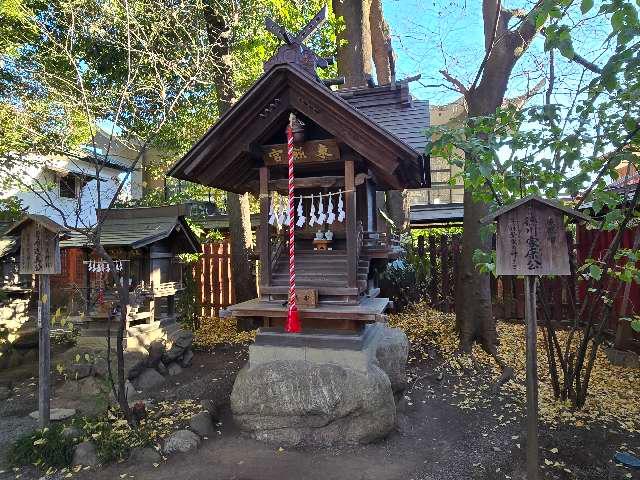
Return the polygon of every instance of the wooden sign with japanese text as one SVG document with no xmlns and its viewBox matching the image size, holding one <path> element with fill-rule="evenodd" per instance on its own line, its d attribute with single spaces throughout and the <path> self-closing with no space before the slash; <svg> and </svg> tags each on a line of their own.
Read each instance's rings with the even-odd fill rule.
<svg viewBox="0 0 640 480">
<path fill-rule="evenodd" d="M 570 275 L 569 255 L 566 234 L 563 221 L 563 212 L 555 208 L 536 201 L 530 201 L 497 216 L 496 253 L 496 275 Z"/>
<path fill-rule="evenodd" d="M 340 155 L 339 148 L 335 140 L 328 139 L 326 140 L 314 140 L 305 142 L 301 145 L 294 145 L 294 162 L 297 164 L 311 163 L 334 162 L 340 160 Z M 286 154 L 286 144 L 280 145 L 267 145 L 262 147 L 263 151 L 263 158 L 265 165 L 270 166 L 281 165 L 286 166 L 288 162 Z"/>
<path fill-rule="evenodd" d="M 20 271 L 21 274 L 61 274 L 61 266 L 59 242 L 59 234 L 50 230 L 35 222 L 31 222 L 21 230 Z"/>
</svg>

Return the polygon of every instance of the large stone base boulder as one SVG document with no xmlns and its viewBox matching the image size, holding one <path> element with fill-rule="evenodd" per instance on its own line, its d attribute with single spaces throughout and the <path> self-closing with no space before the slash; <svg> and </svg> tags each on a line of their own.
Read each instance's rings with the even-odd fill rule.
<svg viewBox="0 0 640 480">
<path fill-rule="evenodd" d="M 321 364 L 298 360 L 288 361 L 284 360 L 260 364 L 252 368 L 245 367 L 237 377 L 231 397 L 231 404 L 234 418 L 241 428 L 256 439 L 291 446 L 311 445 L 324 446 L 339 443 L 357 444 L 370 442 L 387 435 L 394 428 L 396 417 L 396 408 L 389 378 L 378 366 L 372 363 L 365 372 L 336 364 Z"/>
<path fill-rule="evenodd" d="M 382 327 L 379 334 L 376 349 L 376 359 L 380 368 L 386 373 L 390 380 L 393 391 L 397 393 L 402 391 L 407 388 L 406 368 L 409 350 L 409 342 L 405 333 L 401 329 L 386 327 Z"/>
<path fill-rule="evenodd" d="M 289 334 L 266 330 L 258 333 L 255 343 L 250 347 L 249 363 L 237 376 L 231 396 L 231 405 L 234 418 L 242 430 L 257 439 L 289 446 L 311 445 L 324 446 L 342 443 L 354 444 L 370 442 L 385 436 L 394 428 L 396 417 L 395 395 L 406 387 L 405 371 L 409 347 L 407 336 L 401 331 L 378 323 L 367 325 L 360 335 L 321 332 L 315 333 Z"/>
</svg>

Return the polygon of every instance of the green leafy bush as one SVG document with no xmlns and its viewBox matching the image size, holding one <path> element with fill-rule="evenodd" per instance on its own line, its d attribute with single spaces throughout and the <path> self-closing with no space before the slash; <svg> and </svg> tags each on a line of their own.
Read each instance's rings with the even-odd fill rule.
<svg viewBox="0 0 640 480">
<path fill-rule="evenodd" d="M 8 454 L 8 463 L 12 466 L 19 466 L 33 464 L 41 468 L 62 468 L 70 465 L 73 457 L 73 449 L 76 443 L 76 439 L 68 438 L 62 435 L 63 426 L 58 424 L 53 424 L 51 427 L 45 428 L 20 437 L 11 447 Z"/>
<path fill-rule="evenodd" d="M 400 312 L 410 305 L 428 299 L 428 287 L 430 279 L 430 267 L 428 257 L 419 255 L 416 248 L 409 237 L 403 240 L 404 254 L 401 258 L 389 263 L 379 274 L 379 284 L 382 296 L 389 298 L 394 302 L 394 308 Z"/>
<path fill-rule="evenodd" d="M 85 418 L 82 427 L 87 436 L 95 443 L 99 461 L 104 464 L 109 462 L 126 459 L 133 448 L 140 447 L 145 447 L 154 444 L 153 425 L 143 422 L 138 427 L 134 428 L 129 426 L 124 418 L 113 418 L 114 411 L 108 413 L 106 417 L 101 417 L 97 419 L 91 419 Z"/>
</svg>

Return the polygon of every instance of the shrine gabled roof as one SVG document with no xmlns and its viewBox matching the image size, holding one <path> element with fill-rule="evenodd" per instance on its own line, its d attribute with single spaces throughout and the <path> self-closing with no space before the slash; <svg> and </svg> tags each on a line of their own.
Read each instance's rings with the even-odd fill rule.
<svg viewBox="0 0 640 480">
<path fill-rule="evenodd" d="M 479 223 L 486 224 L 492 222 L 502 215 L 523 205 L 530 202 L 537 202 L 563 212 L 564 214 L 578 220 L 589 221 L 592 219 L 583 213 L 568 207 L 559 201 L 544 198 L 534 195 L 528 195 L 513 203 L 502 207 L 486 216 L 481 219 Z"/>
<path fill-rule="evenodd" d="M 102 227 L 100 240 L 102 245 L 106 247 L 127 247 L 135 249 L 145 247 L 169 237 L 176 232 L 184 238 L 183 244 L 189 247 L 190 252 L 199 252 L 200 248 L 198 239 L 184 219 L 184 215 L 188 214 L 188 210 L 180 206 L 137 208 L 130 208 L 103 210 L 98 212 L 99 216 L 106 215 Z M 69 239 L 61 241 L 60 247 L 87 247 L 87 239 L 85 235 L 75 231 Z"/>
<path fill-rule="evenodd" d="M 424 143 L 417 138 L 422 127 L 414 122 L 411 132 L 393 126 L 397 118 L 386 114 L 393 104 L 393 95 L 387 95 L 387 104 L 372 108 L 373 102 L 356 102 L 364 98 L 354 91 L 334 92 L 312 77 L 290 64 L 280 64 L 273 67 L 254 84 L 245 95 L 214 124 L 204 136 L 167 172 L 170 176 L 240 193 L 248 191 L 258 178 L 257 167 L 261 166 L 261 159 L 257 150 L 258 145 L 283 128 L 291 111 L 299 112 L 363 157 L 374 174 L 380 188 L 395 189 L 424 187 L 429 179 L 428 160 L 423 157 Z M 395 112 L 402 110 L 405 115 L 420 115 L 420 107 L 414 110 L 409 104 Z M 423 112 L 426 123 L 424 127 L 428 126 L 428 109 L 425 105 Z"/>
<path fill-rule="evenodd" d="M 420 153 L 424 152 L 429 139 L 425 133 L 430 124 L 429 101 L 413 99 L 409 92 L 409 87 L 407 83 L 398 83 L 394 86 L 386 85 L 371 87 L 358 87 L 339 90 L 335 92 L 351 105 L 389 132 Z"/>
</svg>

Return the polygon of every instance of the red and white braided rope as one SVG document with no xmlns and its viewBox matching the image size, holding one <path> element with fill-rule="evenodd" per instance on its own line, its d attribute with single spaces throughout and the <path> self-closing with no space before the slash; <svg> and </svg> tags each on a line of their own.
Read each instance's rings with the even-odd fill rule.
<svg viewBox="0 0 640 480">
<path fill-rule="evenodd" d="M 294 159 L 293 150 L 294 140 L 292 127 L 290 123 L 287 128 L 287 144 L 288 166 L 288 176 L 289 220 L 289 302 L 287 320 L 285 327 L 285 331 L 293 333 L 297 333 L 301 330 L 297 312 L 296 299 L 295 274 L 295 252 L 294 229 L 295 222 L 294 207 Z"/>
</svg>

